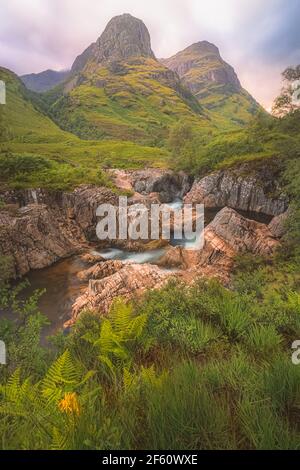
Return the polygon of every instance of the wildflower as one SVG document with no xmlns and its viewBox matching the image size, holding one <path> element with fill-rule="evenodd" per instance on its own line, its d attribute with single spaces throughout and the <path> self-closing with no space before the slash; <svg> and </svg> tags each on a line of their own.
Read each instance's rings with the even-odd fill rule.
<svg viewBox="0 0 300 470">
<path fill-rule="evenodd" d="M 76 393 L 72 393 L 68 392 L 69 393 L 65 393 L 64 398 L 60 400 L 58 406 L 60 410 L 68 414 L 71 414 L 79 416 L 80 412 L 80 409 Z"/>
</svg>

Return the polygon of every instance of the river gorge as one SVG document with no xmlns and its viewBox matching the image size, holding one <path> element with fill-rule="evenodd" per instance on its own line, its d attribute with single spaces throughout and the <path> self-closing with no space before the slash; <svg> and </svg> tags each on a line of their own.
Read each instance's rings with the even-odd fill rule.
<svg viewBox="0 0 300 470">
<path fill-rule="evenodd" d="M 164 203 L 173 211 L 180 210 L 184 202 L 205 204 L 205 215 L 204 246 L 202 250 L 191 250 L 193 242 L 186 240 L 162 240 L 146 243 L 134 242 L 129 240 L 111 244 L 97 241 L 95 234 L 97 206 L 102 203 L 117 204 L 118 198 L 116 193 L 107 188 L 82 186 L 69 193 L 51 192 L 41 189 L 17 191 L 8 191 L 2 195 L 5 205 L 0 214 L 0 247 L 3 254 L 12 258 L 15 279 L 27 277 L 30 285 L 23 293 L 27 295 L 38 289 L 45 290 L 39 301 L 40 310 L 48 317 L 50 324 L 45 330 L 45 335 L 51 334 L 62 328 L 71 326 L 83 309 L 106 313 L 114 298 L 121 295 L 128 299 L 148 289 L 161 287 L 172 275 L 190 284 L 199 276 L 219 278 L 225 285 L 230 285 L 230 274 L 236 253 L 250 252 L 268 256 L 279 246 L 284 230 L 284 220 L 288 207 L 288 201 L 274 178 L 270 187 L 270 181 L 254 174 L 245 176 L 245 171 L 233 172 L 223 171 L 195 180 L 182 173 L 163 170 L 148 169 L 141 171 L 110 170 L 114 183 L 121 191 L 130 193 L 129 204 L 133 205 L 142 202 L 149 205 L 153 202 Z"/>
</svg>

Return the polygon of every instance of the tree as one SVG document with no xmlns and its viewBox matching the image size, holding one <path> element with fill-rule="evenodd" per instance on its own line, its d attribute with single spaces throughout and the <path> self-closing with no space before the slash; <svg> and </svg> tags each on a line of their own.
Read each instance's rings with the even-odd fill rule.
<svg viewBox="0 0 300 470">
<path fill-rule="evenodd" d="M 172 153 L 174 165 L 177 170 L 182 170 L 189 171 L 191 174 L 197 166 L 197 159 L 199 151 L 201 147 L 200 139 L 197 135 L 191 124 L 187 122 L 181 120 L 172 127 L 170 131 L 168 143 L 169 143 L 169 147 Z"/>
<path fill-rule="evenodd" d="M 272 110 L 272 114 L 278 117 L 282 117 L 299 109 L 300 109 L 300 65 L 297 65 L 295 68 L 291 67 L 287 68 L 282 74 L 284 82 L 284 85 L 279 96 L 275 100 Z"/>
</svg>

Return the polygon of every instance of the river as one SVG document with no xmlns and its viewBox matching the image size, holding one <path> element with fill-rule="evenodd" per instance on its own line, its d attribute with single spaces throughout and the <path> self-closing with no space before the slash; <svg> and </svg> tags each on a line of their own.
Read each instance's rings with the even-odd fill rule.
<svg viewBox="0 0 300 470">
<path fill-rule="evenodd" d="M 49 326 L 45 327 L 43 334 L 43 338 L 56 332 L 62 327 L 65 321 L 69 318 L 71 307 L 74 301 L 87 287 L 87 283 L 82 281 L 78 278 L 77 273 L 91 266 L 83 261 L 81 255 L 77 255 L 62 260 L 47 268 L 31 271 L 26 277 L 31 285 L 23 291 L 22 296 L 27 296 L 33 293 L 37 289 L 46 291 L 41 296 L 38 304 L 41 311 L 46 315 L 50 322 Z M 110 248 L 103 249 L 91 248 L 90 254 L 99 254 L 105 259 L 124 260 L 129 260 L 135 263 L 156 263 L 164 254 L 166 248 L 162 248 L 143 252 L 131 252 L 117 248 Z M 196 241 L 187 240 L 183 238 L 182 240 L 170 239 L 170 245 L 191 248 Z M 268 223 L 271 219 L 259 214 L 246 213 L 241 214 L 260 222 Z M 205 226 L 214 218 L 219 209 L 205 210 Z M 175 211 L 182 207 L 182 200 L 177 199 L 168 205 Z M 14 313 L 5 311 L 0 313 L 2 315 L 8 316 Z"/>
</svg>

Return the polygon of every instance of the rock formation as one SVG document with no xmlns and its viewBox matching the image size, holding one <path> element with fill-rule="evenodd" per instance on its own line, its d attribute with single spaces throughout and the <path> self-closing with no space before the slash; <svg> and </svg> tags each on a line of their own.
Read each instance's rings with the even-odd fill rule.
<svg viewBox="0 0 300 470">
<path fill-rule="evenodd" d="M 35 204 L 26 206 L 18 210 L 15 216 L 7 212 L 0 214 L 0 251 L 2 255 L 9 256 L 13 260 L 14 276 L 17 277 L 22 276 L 32 269 L 39 269 L 49 266 L 60 259 L 79 251 L 83 247 L 86 242 L 82 232 L 74 221 L 66 218 L 62 212 L 54 211 L 42 203 L 39 205 Z"/>
<path fill-rule="evenodd" d="M 78 188 L 71 193 L 53 192 L 42 190 L 9 191 L 2 194 L 4 202 L 13 208 L 0 212 L 0 251 L 2 255 L 11 256 L 13 260 L 15 278 L 24 275 L 31 269 L 38 269 L 49 266 L 60 259 L 79 251 L 91 241 L 96 239 L 95 231 L 96 225 L 96 209 L 98 205 L 105 202 L 118 203 L 118 198 L 114 193 L 106 188 L 85 185 Z"/>
<path fill-rule="evenodd" d="M 287 230 L 286 223 L 290 213 L 290 212 L 289 208 L 286 212 L 282 213 L 277 216 L 275 216 L 269 224 L 268 227 L 273 237 L 279 239 L 283 237 L 286 233 Z"/>
<path fill-rule="evenodd" d="M 115 17 L 110 20 L 102 34 L 96 42 L 92 44 L 80 55 L 76 59 L 72 67 L 72 73 L 82 70 L 89 60 L 91 60 L 97 63 L 102 63 L 108 61 L 116 61 L 126 59 L 133 57 L 144 57 L 155 58 L 154 54 L 151 48 L 150 36 L 148 30 L 142 21 L 128 14 L 124 14 Z"/>
<path fill-rule="evenodd" d="M 276 179 L 269 169 L 265 168 L 260 172 L 251 173 L 250 169 L 245 165 L 237 169 L 230 169 L 217 171 L 201 179 L 194 182 L 190 192 L 184 198 L 184 203 L 203 203 L 208 208 L 221 208 L 227 206 L 238 210 L 251 211 L 268 215 L 273 216 L 283 213 L 288 208 L 288 199 L 282 192 Z"/>
<path fill-rule="evenodd" d="M 123 268 L 124 264 L 122 261 L 116 260 L 104 260 L 97 263 L 91 267 L 85 270 L 78 273 L 78 278 L 81 280 L 88 281 L 92 279 L 101 279 L 110 276 L 116 272 Z"/>
<path fill-rule="evenodd" d="M 205 238 L 209 234 L 214 235 L 221 239 L 237 253 L 241 253 L 250 252 L 256 254 L 268 256 L 272 254 L 279 245 L 279 242 L 273 238 L 272 234 L 267 225 L 251 220 L 245 218 L 232 209 L 226 207 L 219 212 L 214 219 L 208 226 L 205 231 Z"/>
<path fill-rule="evenodd" d="M 147 196 L 144 202 L 156 202 L 155 199 L 159 202 L 166 203 L 172 202 L 176 198 L 182 198 L 191 188 L 193 179 L 183 172 L 176 172 L 169 170 L 154 168 L 141 170 L 110 170 L 110 173 L 117 187 L 125 191 L 132 192 L 135 198 L 142 202 L 142 196 Z"/>
<path fill-rule="evenodd" d="M 219 50 L 215 45 L 206 41 L 202 41 L 193 44 L 182 51 L 167 59 L 161 59 L 162 63 L 172 70 L 176 72 L 190 90 L 196 95 L 204 91 L 208 83 L 214 83 L 218 85 L 231 85 L 235 91 L 241 91 L 241 85 L 234 69 L 221 58 Z"/>
<path fill-rule="evenodd" d="M 73 306 L 72 315 L 71 319 L 64 325 L 67 327 L 71 326 L 76 320 L 81 311 L 88 309 L 100 313 L 106 313 L 115 298 L 121 296 L 128 300 L 136 295 L 139 295 L 146 290 L 161 287 L 167 280 L 170 277 L 171 273 L 163 270 L 156 266 L 147 264 L 127 264 L 113 274 L 103 279 L 97 280 L 90 280 L 88 289 L 84 294 L 77 299 Z"/>
<path fill-rule="evenodd" d="M 234 263 L 234 257 L 240 253 L 250 252 L 258 255 L 271 256 L 281 243 L 272 236 L 269 226 L 245 218 L 232 209 L 224 208 L 217 214 L 215 218 L 206 228 L 204 232 L 204 245 L 202 250 L 187 250 L 180 246 L 170 247 L 158 262 L 158 266 L 123 263 L 119 261 L 106 261 L 98 263 L 80 274 L 80 278 L 89 282 L 89 286 L 84 294 L 77 299 L 73 306 L 72 316 L 67 326 L 72 325 L 82 310 L 88 309 L 102 314 L 107 312 L 114 298 L 121 296 L 129 299 L 147 289 L 160 288 L 172 276 L 178 277 L 188 282 L 192 282 L 199 277 L 216 277 L 226 284 L 230 278 L 230 272 Z M 178 268 L 174 271 L 160 268 Z"/>
<path fill-rule="evenodd" d="M 178 74 L 184 86 L 188 88 L 196 97 L 201 106 L 210 110 L 210 115 L 222 120 L 222 126 L 226 118 L 226 124 L 233 127 L 240 126 L 248 122 L 259 108 L 259 105 L 247 91 L 243 89 L 233 67 L 223 60 L 217 47 L 207 41 L 200 41 L 190 46 L 167 59 L 160 59 L 163 64 Z"/>
</svg>

